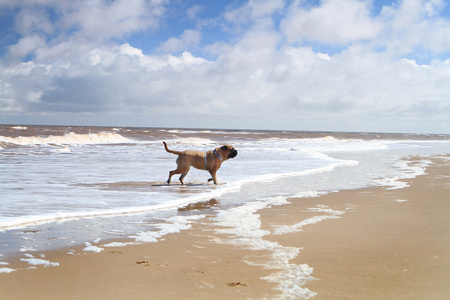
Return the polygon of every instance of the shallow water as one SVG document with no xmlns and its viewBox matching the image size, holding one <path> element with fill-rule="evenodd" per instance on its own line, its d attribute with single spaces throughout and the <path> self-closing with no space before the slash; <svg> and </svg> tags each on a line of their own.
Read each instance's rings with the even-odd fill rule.
<svg viewBox="0 0 450 300">
<path fill-rule="evenodd" d="M 258 210 L 273 205 L 284 205 L 287 197 L 310 197 L 333 191 L 379 185 L 389 188 L 402 188 L 405 184 L 398 179 L 411 178 L 422 174 L 429 163 L 427 156 L 450 153 L 450 136 L 433 135 L 257 131 L 193 130 L 138 128 L 20 126 L 0 126 L 0 249 L 0 260 L 19 255 L 28 255 L 27 259 L 36 258 L 37 252 L 86 244 L 85 251 L 100 251 L 108 246 L 117 246 L 124 242 L 132 243 L 155 242 L 165 235 L 189 228 L 191 223 L 213 215 L 218 226 L 234 225 L 232 234 L 249 240 L 247 234 L 252 234 L 253 244 L 262 245 L 264 233 L 257 228 Z M 238 151 L 238 157 L 224 162 L 218 173 L 219 185 L 206 182 L 210 176 L 204 171 L 192 169 L 185 179 L 186 185 L 180 186 L 174 176 L 172 185 L 165 184 L 169 171 L 175 169 L 176 156 L 165 151 L 162 144 L 164 139 L 173 150 L 193 149 L 203 151 L 211 150 L 224 144 L 232 144 Z M 312 215 L 310 220 L 299 220 L 299 227 L 309 222 L 321 221 Z M 406 163 L 405 159 L 412 156 L 418 157 L 417 164 Z M 306 267 L 291 266 L 295 269 L 307 271 Z M 295 251 L 291 249 L 276 248 L 280 251 Z M 339 215 L 330 212 L 328 219 Z M 290 227 L 278 230 L 296 230 Z"/>
</svg>

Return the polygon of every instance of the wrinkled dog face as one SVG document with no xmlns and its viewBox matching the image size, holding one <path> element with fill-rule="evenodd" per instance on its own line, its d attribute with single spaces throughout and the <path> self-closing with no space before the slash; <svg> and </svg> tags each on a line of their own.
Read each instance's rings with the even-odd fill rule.
<svg viewBox="0 0 450 300">
<path fill-rule="evenodd" d="M 236 149 L 235 151 L 235 148 L 229 145 L 225 145 L 221 147 L 221 151 L 222 149 L 226 155 L 229 159 L 236 157 L 238 153 Z"/>
</svg>

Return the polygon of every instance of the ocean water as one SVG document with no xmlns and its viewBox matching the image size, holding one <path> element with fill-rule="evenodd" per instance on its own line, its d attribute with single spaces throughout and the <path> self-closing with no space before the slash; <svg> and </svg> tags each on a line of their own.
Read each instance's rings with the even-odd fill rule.
<svg viewBox="0 0 450 300">
<path fill-rule="evenodd" d="M 2 261 L 14 256 L 33 264 L 56 266 L 58 262 L 49 262 L 38 255 L 47 250 L 85 244 L 85 251 L 99 252 L 110 246 L 117 246 L 133 243 L 156 242 L 168 234 L 186 229 L 206 216 L 210 216 L 233 239 L 218 241 L 252 249 L 274 249 L 274 258 L 266 268 L 284 269 L 292 275 L 276 274 L 266 280 L 279 282 L 286 295 L 310 297 L 312 292 L 300 288 L 312 271 L 307 265 L 296 266 L 289 263 L 290 258 L 298 254 L 298 249 L 287 249 L 264 240 L 264 236 L 271 233 L 260 229 L 258 210 L 275 205 L 284 205 L 288 197 L 314 197 L 334 191 L 372 186 L 383 186 L 394 189 L 404 187 L 405 183 L 398 180 L 423 174 L 430 162 L 429 155 L 445 155 L 450 153 L 450 135 L 350 133 L 228 130 L 198 130 L 142 128 L 77 127 L 0 125 L 0 270 L 10 273 L 7 263 Z M 176 156 L 165 151 L 161 141 L 166 141 L 171 149 L 208 151 L 225 144 L 232 144 L 238 151 L 237 157 L 224 162 L 218 172 L 219 185 L 208 183 L 209 173 L 192 168 L 185 179 L 186 185 L 180 185 L 175 174 L 170 185 L 165 184 L 169 171 L 175 169 Z M 311 208 L 311 218 L 299 221 L 295 226 L 274 228 L 272 234 L 296 231 L 326 219 L 342 217 L 342 213 L 321 206 Z M 408 157 L 417 157 L 416 163 L 409 163 Z M 285 253 L 284 259 L 280 259 L 280 253 Z"/>
</svg>

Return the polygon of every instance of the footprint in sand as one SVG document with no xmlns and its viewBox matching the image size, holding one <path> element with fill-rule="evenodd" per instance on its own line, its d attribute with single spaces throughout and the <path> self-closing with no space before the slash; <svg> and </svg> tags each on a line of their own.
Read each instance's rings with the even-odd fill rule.
<svg viewBox="0 0 450 300">
<path fill-rule="evenodd" d="M 149 262 L 147 261 L 139 261 L 135 262 L 136 264 L 145 266 L 146 267 L 150 266 Z"/>
<path fill-rule="evenodd" d="M 247 286 L 247 285 L 246 283 L 236 282 L 230 282 L 229 281 L 228 286 Z"/>
</svg>

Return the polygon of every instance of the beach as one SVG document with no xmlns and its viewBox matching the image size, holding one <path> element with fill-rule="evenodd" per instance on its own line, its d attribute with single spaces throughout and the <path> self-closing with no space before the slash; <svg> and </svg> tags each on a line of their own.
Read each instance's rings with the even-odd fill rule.
<svg viewBox="0 0 450 300">
<path fill-rule="evenodd" d="M 261 240 L 268 242 L 266 246 L 257 246 L 251 242 L 243 243 L 241 237 L 229 230 L 232 226 L 224 227 L 214 214 L 192 222 L 191 227 L 176 233 L 168 234 L 156 243 L 104 248 L 100 253 L 83 252 L 82 247 L 61 249 L 41 253 L 46 261 L 58 262 L 59 266 L 30 268 L 26 262 L 10 259 L 9 267 L 17 270 L 8 274 L 0 274 L 0 291 L 3 299 L 250 299 L 444 299 L 450 296 L 450 224 L 449 211 L 450 165 L 449 156 L 434 156 L 424 175 L 402 180 L 409 186 L 395 189 L 380 186 L 351 190 L 342 190 L 312 197 L 290 198 L 283 205 L 275 204 L 253 211 L 259 225 L 253 234 L 265 233 Z M 211 201 L 205 203 L 205 207 L 215 206 Z M 285 271 L 294 272 L 295 276 L 291 276 Z"/>
<path fill-rule="evenodd" d="M 450 0 L 344 0 L 246 0 L 242 1 L 98 0 L 57 1 L 53 0 L 0 0 L 1 15 L 0 88 L 0 300 L 106 299 L 318 300 L 450 300 L 450 4 Z"/>
</svg>

